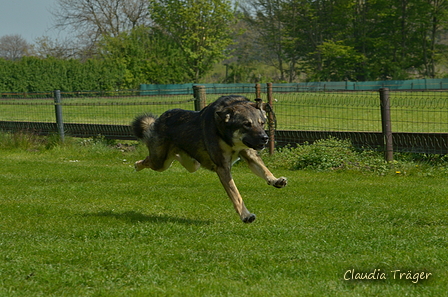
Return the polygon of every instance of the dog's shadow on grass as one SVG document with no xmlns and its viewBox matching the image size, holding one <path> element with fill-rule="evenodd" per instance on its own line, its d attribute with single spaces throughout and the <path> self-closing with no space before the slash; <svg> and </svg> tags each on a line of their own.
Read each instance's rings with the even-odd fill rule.
<svg viewBox="0 0 448 297">
<path fill-rule="evenodd" d="M 144 214 L 139 212 L 133 211 L 117 212 L 110 210 L 106 211 L 101 211 L 96 213 L 92 213 L 84 214 L 85 217 L 100 217 L 113 218 L 124 221 L 131 224 L 140 223 L 174 223 L 188 225 L 195 225 L 199 226 L 204 225 L 208 225 L 211 223 L 210 221 L 193 219 L 174 217 L 166 215 L 158 215 Z"/>
</svg>

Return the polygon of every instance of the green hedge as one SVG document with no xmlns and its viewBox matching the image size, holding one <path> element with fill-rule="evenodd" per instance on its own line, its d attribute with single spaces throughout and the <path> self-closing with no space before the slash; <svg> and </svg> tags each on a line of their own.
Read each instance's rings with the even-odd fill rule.
<svg viewBox="0 0 448 297">
<path fill-rule="evenodd" d="M 84 62 L 75 59 L 67 60 L 63 60 L 50 57 L 45 59 L 41 59 L 36 57 L 25 57 L 17 61 L 11 61 L 0 58 L 0 92 L 47 92 L 57 89 L 68 92 L 74 91 L 95 90 L 109 90 L 122 89 L 128 86 L 124 86 L 125 69 L 116 64 L 97 59 L 91 59 Z"/>
</svg>

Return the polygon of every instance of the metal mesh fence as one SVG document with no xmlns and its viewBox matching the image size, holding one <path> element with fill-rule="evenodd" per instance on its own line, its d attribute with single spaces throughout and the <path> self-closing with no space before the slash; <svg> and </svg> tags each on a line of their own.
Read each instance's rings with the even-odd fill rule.
<svg viewBox="0 0 448 297">
<path fill-rule="evenodd" d="M 291 92 L 283 91 L 283 87 L 273 87 L 274 107 L 278 122 L 276 136 L 279 144 L 312 142 L 316 140 L 329 137 L 348 138 L 358 147 L 367 147 L 375 149 L 383 149 L 384 141 L 382 133 L 381 103 L 378 91 L 335 91 L 323 90 L 313 91 L 309 88 L 299 91 Z M 391 128 L 393 132 L 394 150 L 410 152 L 444 154 L 448 153 L 448 91 L 390 91 L 390 100 Z"/>
<path fill-rule="evenodd" d="M 134 117 L 145 112 L 150 112 L 158 115 L 171 108 L 194 109 L 193 103 L 194 99 L 192 95 L 177 95 L 173 96 L 155 95 L 148 95 L 142 96 L 137 93 L 133 94 L 126 93 L 122 94 L 118 92 L 111 96 L 102 96 L 96 93 L 87 93 L 83 98 L 75 97 L 69 97 L 72 93 L 62 93 L 62 104 L 64 111 L 64 123 L 71 123 L 98 124 L 121 125 L 129 125 Z"/>
<path fill-rule="evenodd" d="M 380 102 L 378 91 L 334 92 L 328 91 L 283 93 L 281 88 L 273 88 L 275 102 L 274 106 L 278 121 L 278 129 L 287 130 L 336 131 L 381 132 L 381 125 Z M 427 133 L 448 133 L 448 92 L 432 91 L 395 91 L 390 94 L 391 100 L 392 128 L 394 132 Z"/>
<path fill-rule="evenodd" d="M 140 96 L 138 91 L 133 92 L 127 91 L 125 92 L 116 92 L 109 94 L 103 94 L 99 92 L 81 92 L 71 93 L 61 92 L 64 123 L 100 124 L 123 125 L 128 125 L 136 115 L 146 112 L 151 112 L 155 114 L 160 114 L 170 108 L 194 109 L 193 103 L 194 99 L 192 95 L 177 95 L 173 96 L 155 95 Z M 29 93 L 25 96 L 22 94 L 8 94 L 8 97 L 0 98 L 0 121 L 6 121 L 35 122 L 55 122 L 55 107 L 53 93 Z"/>
<path fill-rule="evenodd" d="M 395 132 L 430 133 L 448 133 L 448 92 L 436 91 L 408 91 L 404 92 L 400 91 L 391 92 L 391 109 L 393 125 L 391 129 Z"/>
<path fill-rule="evenodd" d="M 395 151 L 407 151 L 419 153 L 448 154 L 448 92 L 444 91 L 407 91 L 405 92 L 395 91 L 391 93 L 391 114 L 394 148 Z"/>
<path fill-rule="evenodd" d="M 10 94 L 6 95 L 0 99 L 0 121 L 17 121 L 40 122 L 55 122 L 54 105 L 53 93 L 28 93 L 26 94 Z"/>
<path fill-rule="evenodd" d="M 381 131 L 381 120 L 379 110 L 379 101 L 378 92 L 365 91 L 355 92 L 303 92 L 283 93 L 280 88 L 274 88 L 274 109 L 278 123 L 277 129 L 284 130 L 330 131 Z"/>
<path fill-rule="evenodd" d="M 129 125 L 135 116 L 146 112 L 150 112 L 157 115 L 172 108 L 194 109 L 193 96 L 188 94 L 172 95 L 167 96 L 162 94 L 150 95 L 149 91 L 144 97 L 137 91 L 126 91 L 122 92 L 111 92 L 107 93 L 99 92 L 61 92 L 61 98 L 62 115 L 65 132 L 69 135 L 81 137 L 90 137 L 100 134 L 109 138 L 134 139 Z M 4 94 L 0 100 L 0 130 L 13 131 L 24 130 L 39 134 L 55 133 L 58 131 L 55 118 L 55 102 L 53 93 L 29 93 L 25 94 Z"/>
<path fill-rule="evenodd" d="M 277 144 L 298 143 L 310 142 L 331 136 L 351 139 L 356 146 L 382 149 L 383 141 L 379 91 L 335 91 L 309 88 L 299 89 L 274 85 L 272 89 L 273 103 L 277 124 L 276 138 Z M 136 115 L 148 112 L 158 115 L 169 109 L 176 108 L 194 110 L 195 104 L 192 92 L 180 89 L 176 92 L 171 87 L 169 95 L 157 90 L 114 92 L 105 93 L 99 92 L 90 92 L 62 93 L 62 103 L 64 128 L 70 136 L 89 136 L 101 134 L 107 137 L 134 139 L 128 125 Z M 448 153 L 448 90 L 412 91 L 391 90 L 390 95 L 391 124 L 395 150 L 431 153 Z M 29 94 L 0 94 L 0 129 L 9 131 L 28 130 L 42 134 L 53 133 L 57 130 L 55 126 L 55 106 L 53 92 Z M 206 103 L 209 104 L 222 95 L 235 93 L 235 86 L 228 88 L 224 85 L 217 85 L 207 94 Z M 255 85 L 252 89 L 248 87 L 239 93 L 253 100 L 256 96 Z M 268 91 L 263 86 L 261 97 L 266 100 Z"/>
</svg>

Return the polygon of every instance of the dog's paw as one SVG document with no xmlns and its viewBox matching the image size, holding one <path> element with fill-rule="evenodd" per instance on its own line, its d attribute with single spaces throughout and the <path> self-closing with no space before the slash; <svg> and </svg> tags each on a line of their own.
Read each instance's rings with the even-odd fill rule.
<svg viewBox="0 0 448 297">
<path fill-rule="evenodd" d="M 285 177 L 281 177 L 277 179 L 270 184 L 277 188 L 282 188 L 286 186 L 287 184 L 287 180 Z"/>
<path fill-rule="evenodd" d="M 246 223 L 252 223 L 256 218 L 255 214 L 251 214 L 253 213 L 250 214 L 247 216 L 243 218 L 242 219 L 243 222 Z"/>
<path fill-rule="evenodd" d="M 140 171 L 144 169 L 145 168 L 142 164 L 142 161 L 137 161 L 136 163 L 135 161 L 134 167 L 136 171 Z"/>
</svg>

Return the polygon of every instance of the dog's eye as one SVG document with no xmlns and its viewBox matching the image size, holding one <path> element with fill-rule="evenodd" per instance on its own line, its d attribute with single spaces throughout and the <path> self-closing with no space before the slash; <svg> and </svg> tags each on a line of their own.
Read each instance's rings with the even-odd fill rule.
<svg viewBox="0 0 448 297">
<path fill-rule="evenodd" d="M 251 128 L 252 127 L 252 123 L 250 122 L 245 122 L 244 121 L 243 126 L 247 128 Z"/>
</svg>

